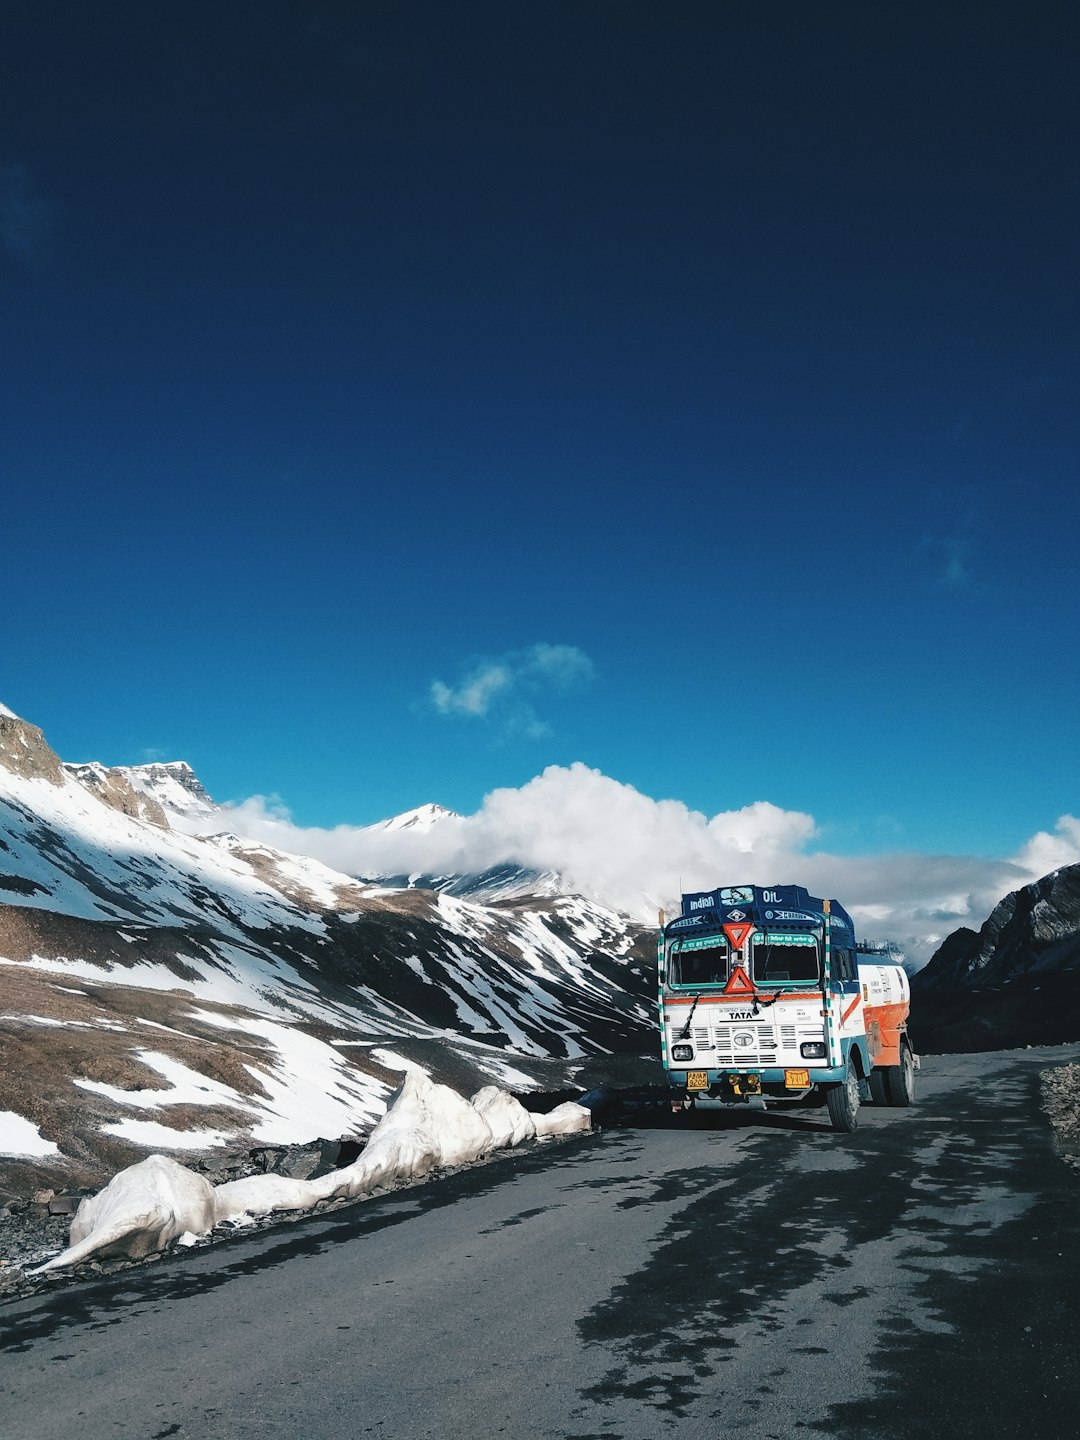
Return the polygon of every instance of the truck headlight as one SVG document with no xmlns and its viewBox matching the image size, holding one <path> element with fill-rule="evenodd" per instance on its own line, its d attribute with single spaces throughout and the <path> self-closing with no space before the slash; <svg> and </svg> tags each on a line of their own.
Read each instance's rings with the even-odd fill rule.
<svg viewBox="0 0 1080 1440">
<path fill-rule="evenodd" d="M 824 1058 L 826 1055 L 826 1047 L 824 1043 L 816 1041 L 814 1042 L 805 1042 L 800 1045 L 800 1053 L 803 1058 L 810 1059 Z"/>
<path fill-rule="evenodd" d="M 692 1044 L 677 1044 L 672 1047 L 672 1059 L 678 1061 L 689 1061 L 693 1059 L 694 1050 Z"/>
</svg>

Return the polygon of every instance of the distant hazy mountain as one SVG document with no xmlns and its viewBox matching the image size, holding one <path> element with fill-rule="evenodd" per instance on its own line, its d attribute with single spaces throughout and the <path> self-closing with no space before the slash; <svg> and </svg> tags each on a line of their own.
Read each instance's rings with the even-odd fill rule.
<svg viewBox="0 0 1080 1440">
<path fill-rule="evenodd" d="M 1080 865 L 1068 865 L 1003 897 L 978 932 L 964 926 L 947 937 L 925 968 L 912 978 L 913 1026 L 923 1044 L 936 1049 L 969 1050 L 1032 1043 L 1051 1043 L 1080 1038 Z"/>
<path fill-rule="evenodd" d="M 528 891 L 522 874 L 489 874 L 470 897 L 453 892 L 463 877 L 444 877 L 441 890 L 360 881 L 316 862 L 225 833 L 199 837 L 171 827 L 216 809 L 188 765 L 113 767 L 62 764 L 37 728 L 0 707 L 0 1045 L 0 1191 L 16 1192 L 42 1177 L 90 1184 L 153 1149 L 173 1151 L 336 1136 L 370 1122 L 404 1064 L 417 1061 L 462 1090 L 496 1080 L 517 1087 L 588 1082 L 610 1052 L 653 1052 L 653 935 L 624 916 L 551 887 Z M 428 805 L 382 824 L 386 831 L 440 823 L 452 812 Z"/>
</svg>

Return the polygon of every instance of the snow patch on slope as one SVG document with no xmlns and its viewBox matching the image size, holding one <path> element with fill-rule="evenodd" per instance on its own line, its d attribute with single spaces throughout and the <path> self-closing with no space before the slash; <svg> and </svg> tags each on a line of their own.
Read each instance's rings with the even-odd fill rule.
<svg viewBox="0 0 1080 1440">
<path fill-rule="evenodd" d="M 38 1126 L 31 1121 L 10 1110 L 0 1111 L 0 1155 L 16 1158 L 38 1158 L 60 1155 L 59 1146 L 41 1136 Z"/>
</svg>

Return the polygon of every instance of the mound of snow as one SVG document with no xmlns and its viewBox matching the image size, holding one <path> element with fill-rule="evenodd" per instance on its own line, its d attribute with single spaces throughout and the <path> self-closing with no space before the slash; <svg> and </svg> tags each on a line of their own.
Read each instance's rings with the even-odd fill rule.
<svg viewBox="0 0 1080 1440">
<path fill-rule="evenodd" d="M 246 1216 L 261 1216 L 272 1212 L 309 1209 L 320 1199 L 326 1198 L 321 1187 L 312 1182 L 273 1174 L 251 1176 L 217 1186 L 214 1191 L 215 1207 L 215 1224 L 226 1220 L 237 1221 Z"/>
<path fill-rule="evenodd" d="M 531 1115 L 514 1097 L 494 1086 L 484 1087 L 470 1102 L 417 1068 L 408 1071 L 360 1156 L 352 1164 L 311 1181 L 271 1174 L 253 1176 L 213 1187 L 197 1174 L 158 1154 L 119 1173 L 99 1194 L 82 1202 L 72 1224 L 69 1248 L 40 1267 L 39 1271 L 77 1263 L 95 1255 L 124 1255 L 136 1259 L 165 1248 L 171 1242 L 206 1234 L 215 1224 L 282 1211 L 310 1209 L 321 1200 L 360 1197 L 397 1181 L 420 1178 L 434 1169 L 477 1161 L 493 1149 L 517 1145 L 526 1139 L 588 1130 L 592 1122 L 588 1109 L 568 1101 L 546 1115 Z"/>
<path fill-rule="evenodd" d="M 538 1139 L 548 1136 L 588 1131 L 591 1127 L 591 1114 L 589 1110 L 571 1101 L 561 1104 L 547 1114 L 534 1114 L 532 1118 Z"/>
<path fill-rule="evenodd" d="M 433 1169 L 477 1160 L 494 1148 L 494 1139 L 488 1123 L 469 1102 L 448 1087 L 434 1082 L 418 1068 L 407 1072 L 386 1113 L 374 1129 L 363 1152 L 352 1165 L 335 1174 L 340 1184 L 330 1192 L 336 1195 L 359 1195 L 398 1179 L 419 1178 Z M 328 1176 L 314 1184 L 324 1184 L 335 1176 Z"/>
<path fill-rule="evenodd" d="M 217 1221 L 268 1214 L 272 1211 L 308 1209 L 323 1199 L 358 1197 L 397 1181 L 418 1178 L 435 1169 L 475 1161 L 497 1147 L 515 1144 L 533 1134 L 528 1113 L 510 1096 L 493 1086 L 479 1092 L 475 1102 L 466 1101 L 449 1087 L 434 1082 L 419 1067 L 407 1071 L 385 1114 L 373 1131 L 363 1152 L 351 1165 L 308 1182 L 273 1175 L 253 1176 L 216 1187 Z"/>
<path fill-rule="evenodd" d="M 486 1086 L 472 1097 L 471 1104 L 483 1117 L 491 1130 L 495 1147 L 500 1148 L 515 1146 L 536 1136 L 535 1119 L 514 1096 L 496 1086 Z"/>
<path fill-rule="evenodd" d="M 214 1188 L 202 1177 L 164 1156 L 156 1154 L 118 1173 L 101 1192 L 82 1201 L 71 1224 L 69 1248 L 31 1273 L 79 1263 L 93 1256 L 121 1256 L 141 1259 L 188 1234 L 205 1235 L 215 1223 Z"/>
</svg>

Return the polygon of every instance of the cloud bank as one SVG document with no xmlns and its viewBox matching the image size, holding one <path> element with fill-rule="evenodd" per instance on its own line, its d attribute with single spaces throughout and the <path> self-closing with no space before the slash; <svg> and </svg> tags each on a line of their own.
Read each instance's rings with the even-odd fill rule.
<svg viewBox="0 0 1080 1440">
<path fill-rule="evenodd" d="M 1080 819 L 1063 815 L 1053 833 L 1039 832 L 1012 857 L 999 859 L 910 853 L 840 856 L 818 847 L 814 817 L 763 801 L 709 817 L 676 800 L 656 800 L 579 762 L 568 767 L 552 766 L 520 788 L 491 791 L 475 815 L 449 817 L 427 831 L 385 832 L 376 827 L 297 827 L 280 803 L 257 796 L 225 809 L 226 824 L 242 836 L 317 859 L 353 876 L 474 873 L 508 861 L 543 871 L 557 871 L 568 888 L 643 919 L 653 919 L 658 908 L 675 911 L 681 891 L 732 883 L 799 883 L 818 894 L 837 896 L 853 913 L 862 935 L 899 944 L 917 964 L 926 960 L 943 937 L 962 924 L 977 929 L 1003 895 L 1063 864 L 1080 861 Z"/>
</svg>

